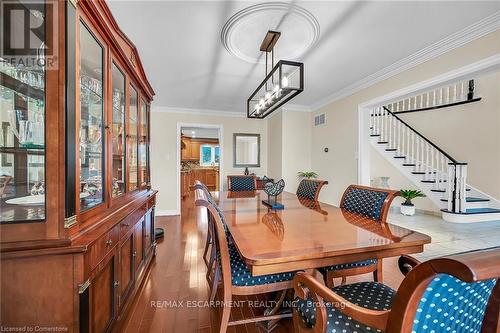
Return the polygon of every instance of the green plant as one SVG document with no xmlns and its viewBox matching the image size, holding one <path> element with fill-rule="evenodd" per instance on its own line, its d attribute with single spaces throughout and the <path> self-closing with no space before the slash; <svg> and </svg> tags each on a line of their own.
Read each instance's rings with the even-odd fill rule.
<svg viewBox="0 0 500 333">
<path fill-rule="evenodd" d="M 314 178 L 318 178 L 318 174 L 314 172 L 310 171 L 301 171 L 297 173 L 297 177 L 302 179 L 303 178 L 310 179 Z"/>
<path fill-rule="evenodd" d="M 404 204 L 402 205 L 413 206 L 413 204 L 411 200 L 420 197 L 425 197 L 425 194 L 418 190 L 400 190 L 400 194 L 405 200 Z"/>
</svg>

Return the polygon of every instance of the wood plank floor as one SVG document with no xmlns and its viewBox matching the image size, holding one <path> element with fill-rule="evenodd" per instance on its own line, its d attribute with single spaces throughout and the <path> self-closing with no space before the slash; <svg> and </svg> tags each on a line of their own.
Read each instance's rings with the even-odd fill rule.
<svg viewBox="0 0 500 333">
<path fill-rule="evenodd" d="M 208 288 L 205 278 L 205 266 L 202 256 L 205 243 L 206 227 L 206 218 L 200 208 L 194 207 L 192 199 L 188 197 L 183 201 L 181 216 L 169 217 L 157 217 L 156 225 L 165 229 L 165 238 L 159 241 L 157 249 L 157 255 L 151 266 L 150 272 L 136 298 L 129 309 L 127 317 L 123 319 L 120 331 L 128 333 L 145 332 L 174 332 L 178 333 L 205 332 L 218 332 L 219 326 L 218 322 L 219 314 L 218 310 L 207 306 L 203 303 L 208 300 Z M 268 296 L 238 298 L 239 306 L 233 310 L 232 315 L 234 319 L 247 318 L 262 312 L 265 307 L 256 305 L 263 305 Z M 403 277 L 397 268 L 396 258 L 384 260 L 384 282 L 394 288 L 398 287 Z M 255 324 L 248 324 L 229 328 L 228 333 L 259 332 Z M 293 324 L 291 318 L 280 322 L 277 328 L 273 332 L 277 333 L 288 332 L 293 332 Z M 371 279 L 372 274 L 349 279 L 348 282 Z"/>
</svg>

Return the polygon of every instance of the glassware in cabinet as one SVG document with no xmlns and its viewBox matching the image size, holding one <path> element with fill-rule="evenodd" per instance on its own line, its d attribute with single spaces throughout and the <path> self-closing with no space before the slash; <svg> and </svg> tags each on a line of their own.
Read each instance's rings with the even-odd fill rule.
<svg viewBox="0 0 500 333">
<path fill-rule="evenodd" d="M 125 109 L 125 76 L 117 66 L 113 63 L 112 68 L 112 126 L 111 130 L 112 152 L 112 196 L 115 197 L 122 195 L 125 191 Z"/>
<path fill-rule="evenodd" d="M 136 89 L 132 86 L 130 86 L 129 112 L 129 116 L 128 147 L 128 175 L 129 173 L 128 182 L 128 190 L 131 191 L 138 189 L 138 105 L 138 94 Z"/>
<path fill-rule="evenodd" d="M 139 168 L 141 187 L 145 187 L 148 183 L 147 157 L 148 132 L 148 121 L 147 106 L 146 102 L 142 99 L 141 101 L 140 116 L 140 133 L 139 156 Z"/>
</svg>

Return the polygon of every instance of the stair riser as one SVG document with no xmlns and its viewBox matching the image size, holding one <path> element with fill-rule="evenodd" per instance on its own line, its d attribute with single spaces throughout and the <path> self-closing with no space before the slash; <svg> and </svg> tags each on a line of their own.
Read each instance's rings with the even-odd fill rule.
<svg viewBox="0 0 500 333">
<path fill-rule="evenodd" d="M 443 219 L 446 221 L 456 223 L 472 223 L 479 222 L 496 221 L 500 221 L 500 213 L 478 214 L 452 214 L 443 212 Z"/>
</svg>

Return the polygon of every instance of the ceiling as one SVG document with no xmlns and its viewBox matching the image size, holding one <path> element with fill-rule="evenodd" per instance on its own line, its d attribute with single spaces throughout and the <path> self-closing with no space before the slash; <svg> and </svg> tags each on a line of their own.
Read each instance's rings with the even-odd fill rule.
<svg viewBox="0 0 500 333">
<path fill-rule="evenodd" d="M 278 30 L 283 34 L 276 45 L 275 58 L 304 62 L 305 91 L 289 102 L 297 106 L 309 108 L 318 102 L 339 91 L 500 10 L 500 2 L 458 1 L 296 1 L 280 3 L 229 1 L 112 1 L 108 3 L 120 27 L 137 47 L 145 70 L 156 93 L 154 105 L 173 108 L 235 112 L 246 113 L 246 101 L 264 77 L 265 69 L 259 49 L 260 44 L 267 30 Z"/>
</svg>

